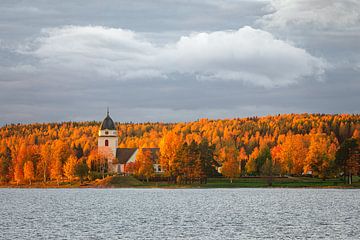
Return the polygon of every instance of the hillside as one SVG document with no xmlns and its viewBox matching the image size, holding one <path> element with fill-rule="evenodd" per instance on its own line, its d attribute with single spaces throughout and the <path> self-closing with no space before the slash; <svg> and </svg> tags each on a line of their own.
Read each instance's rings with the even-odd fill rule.
<svg viewBox="0 0 360 240">
<path fill-rule="evenodd" d="M 159 147 L 159 143 L 163 136 L 170 132 L 174 133 L 187 143 L 194 141 L 198 143 L 205 139 L 215 147 L 215 158 L 220 163 L 224 163 L 234 153 L 241 163 L 241 168 L 244 174 L 261 174 L 264 163 L 257 160 L 266 146 L 269 150 L 273 159 L 279 162 L 279 171 L 288 174 L 300 174 L 312 169 L 317 160 L 316 156 L 311 159 L 311 148 L 322 147 L 329 159 L 334 159 L 335 153 L 339 147 L 346 139 L 351 138 L 359 139 L 360 131 L 360 114 L 284 114 L 282 115 L 218 120 L 201 119 L 193 122 L 167 123 L 117 123 L 119 135 L 119 147 Z M 92 153 L 96 151 L 98 127 L 101 123 L 92 121 L 93 122 L 71 122 L 40 124 L 17 124 L 7 125 L 0 128 L 0 181 L 24 181 L 24 179 L 62 179 L 66 174 L 64 166 L 70 156 L 74 156 L 86 163 Z M 322 146 L 315 146 L 315 143 L 322 143 Z M 284 158 L 285 154 L 290 157 Z"/>
</svg>

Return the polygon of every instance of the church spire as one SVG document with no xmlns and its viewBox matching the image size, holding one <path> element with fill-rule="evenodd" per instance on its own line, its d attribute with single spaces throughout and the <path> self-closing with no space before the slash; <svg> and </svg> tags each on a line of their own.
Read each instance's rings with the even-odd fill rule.
<svg viewBox="0 0 360 240">
<path fill-rule="evenodd" d="M 107 107 L 107 116 L 109 116 L 109 107 Z"/>
</svg>

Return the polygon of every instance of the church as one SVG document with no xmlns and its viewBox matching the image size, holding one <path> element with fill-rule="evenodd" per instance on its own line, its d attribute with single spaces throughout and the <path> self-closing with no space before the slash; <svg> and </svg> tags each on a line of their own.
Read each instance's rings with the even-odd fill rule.
<svg viewBox="0 0 360 240">
<path fill-rule="evenodd" d="M 105 118 L 102 122 L 98 134 L 98 151 L 101 151 L 103 154 L 106 153 L 108 161 L 108 173 L 126 174 L 125 173 L 126 164 L 132 163 L 136 161 L 136 157 L 139 151 L 151 151 L 151 159 L 153 163 L 154 173 L 162 173 L 162 171 L 159 162 L 159 148 L 141 148 L 143 149 L 135 148 L 118 148 L 118 134 L 115 123 L 112 119 L 109 114 L 109 110 L 107 110 L 107 114 Z"/>
</svg>

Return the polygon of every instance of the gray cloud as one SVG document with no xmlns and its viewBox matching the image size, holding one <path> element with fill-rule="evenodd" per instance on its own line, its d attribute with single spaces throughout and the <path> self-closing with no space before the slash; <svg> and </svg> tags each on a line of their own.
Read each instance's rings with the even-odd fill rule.
<svg viewBox="0 0 360 240">
<path fill-rule="evenodd" d="M 39 59 L 39 64 L 33 68 L 44 69 L 88 72 L 89 70 L 102 77 L 122 80 L 137 79 L 171 78 L 171 74 L 177 73 L 182 74 L 191 74 L 197 79 L 203 81 L 209 80 L 214 81 L 222 80 L 241 81 L 251 84 L 270 87 L 281 86 L 300 81 L 305 76 L 319 77 L 324 71 L 326 64 L 324 60 L 312 56 L 303 49 L 297 48 L 286 42 L 275 38 L 268 32 L 247 27 L 243 27 L 236 31 L 223 31 L 194 33 L 188 36 L 182 36 L 176 43 L 169 43 L 163 46 L 156 46 L 133 31 L 114 28 L 106 28 L 98 26 L 65 26 L 65 27 L 43 30 L 43 35 L 20 49 L 20 53 L 34 56 Z M 31 71 L 33 67 L 27 66 L 18 66 L 19 70 Z"/>
<path fill-rule="evenodd" d="M 341 1 L 335 0 L 272 0 L 269 7 L 268 7 L 271 13 L 264 16 L 259 21 L 267 27 L 274 28 L 281 28 L 290 27 L 295 25 L 318 29 L 324 28 L 326 29 L 359 27 L 360 21 L 360 2 L 356 0 L 343 0 Z"/>
<path fill-rule="evenodd" d="M 295 0 L 291 1 L 283 0 L 271 0 L 265 8 L 269 11 L 255 22 L 259 27 L 265 29 L 280 38 L 285 38 L 304 48 L 310 53 L 315 56 L 325 58 L 332 67 L 341 69 L 350 66 L 355 69 L 360 57 L 360 44 L 359 40 L 360 34 L 360 2 L 356 0 L 346 0 L 342 1 L 332 0 Z"/>
<path fill-rule="evenodd" d="M 218 118 L 297 112 L 359 113 L 360 91 L 359 77 L 360 61 L 359 28 L 356 24 L 356 1 L 289 1 L 277 8 L 267 9 L 271 1 L 239 1 L 173 1 L 159 0 L 155 1 L 109 0 L 104 1 L 82 0 L 51 2 L 39 0 L 28 1 L 4 0 L 0 4 L 0 123 L 93 120 L 101 120 L 108 105 L 115 121 L 188 121 L 203 117 Z M 343 15 L 348 10 L 349 16 Z"/>
</svg>

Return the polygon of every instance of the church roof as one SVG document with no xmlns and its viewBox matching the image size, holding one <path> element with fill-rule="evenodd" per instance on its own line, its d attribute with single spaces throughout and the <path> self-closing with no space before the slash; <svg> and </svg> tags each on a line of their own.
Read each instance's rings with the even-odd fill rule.
<svg viewBox="0 0 360 240">
<path fill-rule="evenodd" d="M 114 122 L 109 115 L 109 111 L 108 110 L 107 115 L 103 121 L 100 127 L 100 130 L 106 130 L 104 129 L 112 130 L 116 130 L 116 127 Z"/>
<path fill-rule="evenodd" d="M 124 164 L 128 162 L 133 155 L 138 149 L 139 148 L 117 148 L 116 151 L 116 155 L 117 163 Z M 143 149 L 139 149 L 139 151 L 150 151 L 151 153 L 151 160 L 154 162 L 152 163 L 157 163 L 159 159 L 159 148 L 141 148 Z"/>
<path fill-rule="evenodd" d="M 123 164 L 127 163 L 133 154 L 136 152 L 137 148 L 117 148 L 116 151 L 116 158 L 118 163 Z"/>
</svg>

